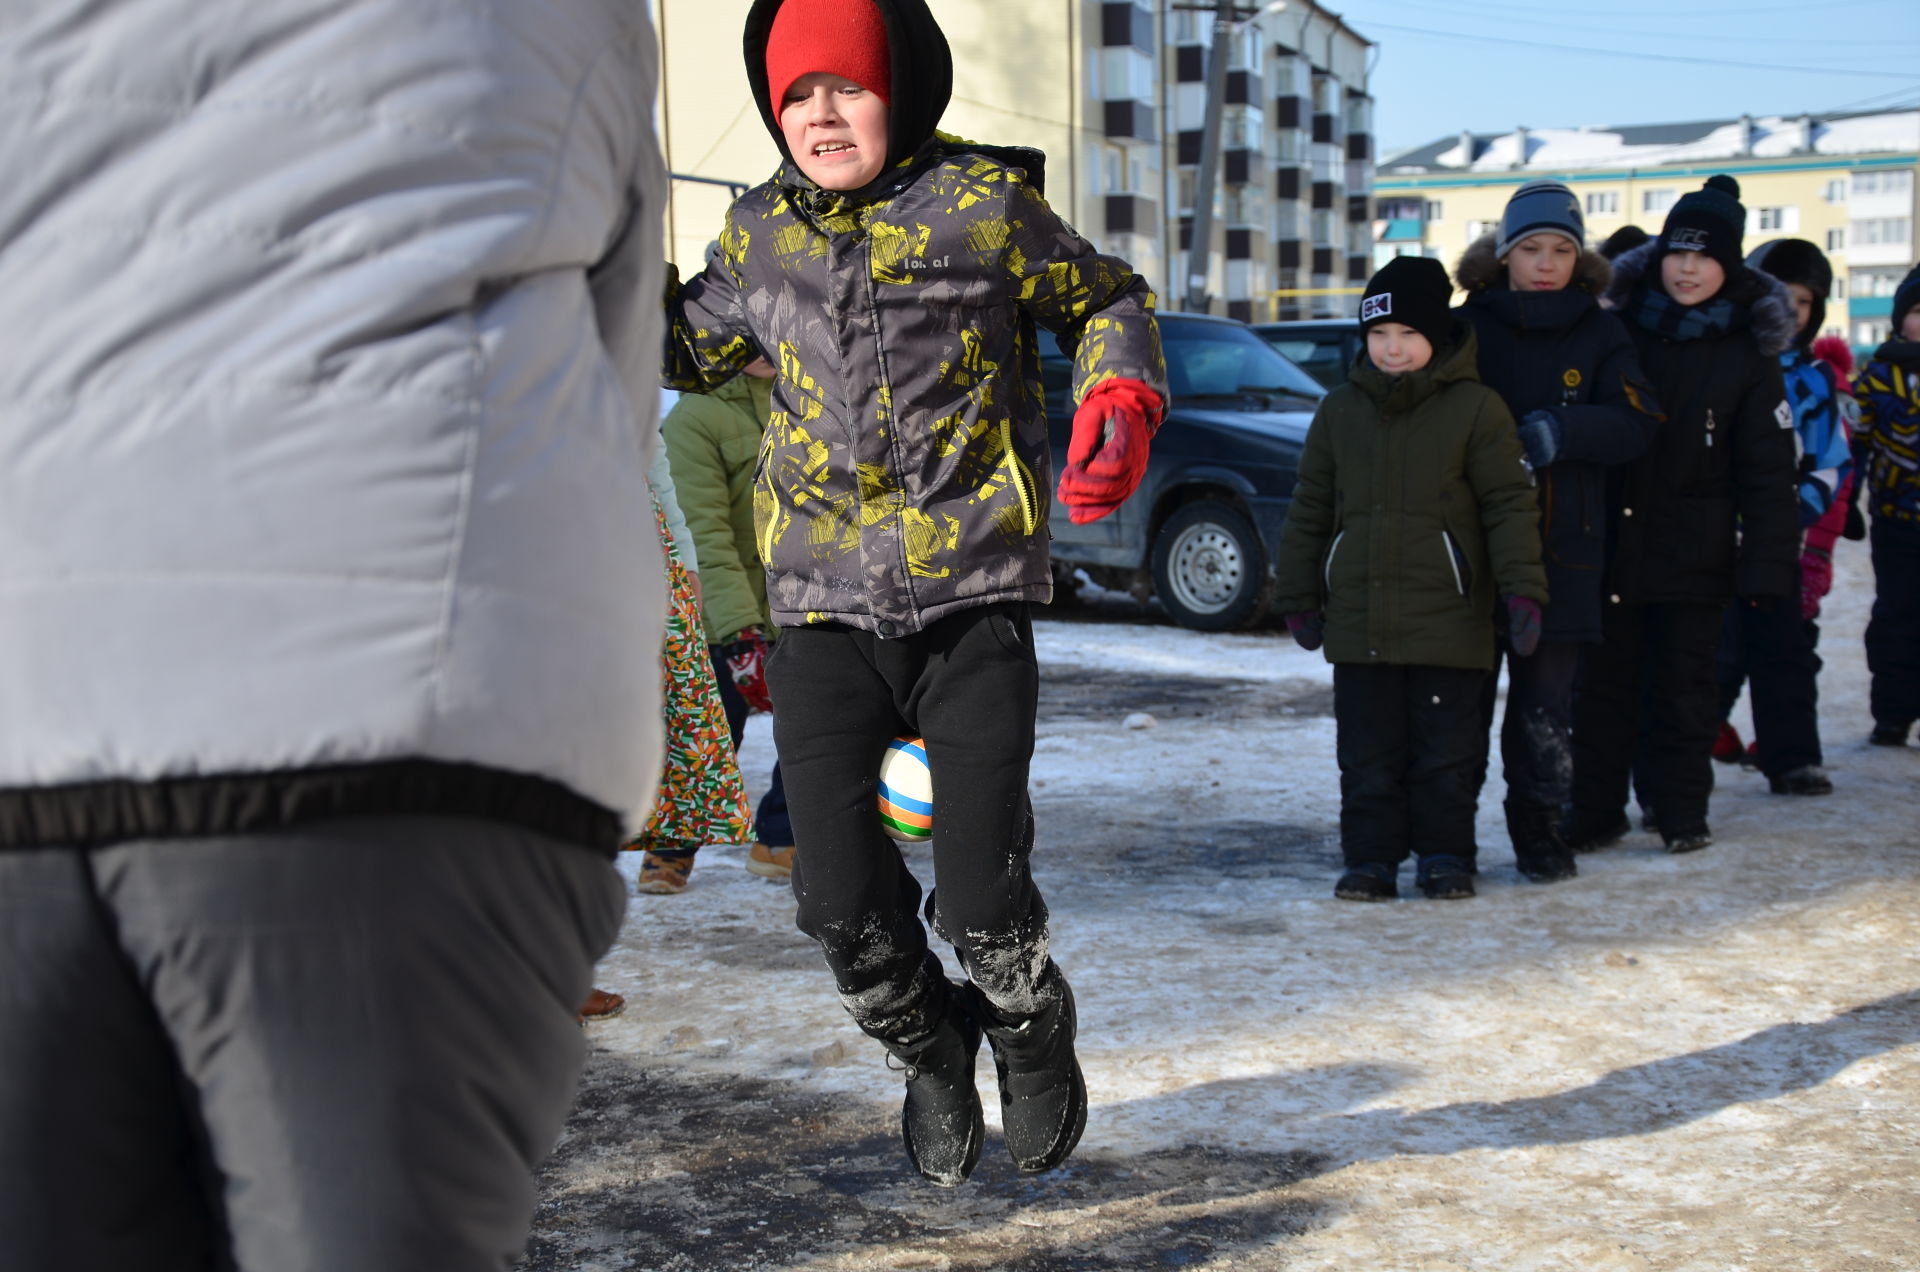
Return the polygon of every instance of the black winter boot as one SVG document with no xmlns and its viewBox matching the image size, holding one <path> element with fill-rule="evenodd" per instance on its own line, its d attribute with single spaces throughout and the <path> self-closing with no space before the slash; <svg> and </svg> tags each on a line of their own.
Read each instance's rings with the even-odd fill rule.
<svg viewBox="0 0 1920 1272">
<path fill-rule="evenodd" d="M 1417 884 L 1428 899 L 1445 900 L 1470 898 L 1476 895 L 1473 878 L 1463 858 L 1450 854 L 1435 854 L 1420 857 L 1417 869 Z"/>
<path fill-rule="evenodd" d="M 1064 1162 L 1078 1143 L 1085 1128 L 1088 1106 L 1087 1088 L 1073 1048 L 1078 1022 L 1071 990 L 1057 966 L 1050 963 L 1041 983 L 1057 985 L 1058 999 L 1035 1016 L 1011 1016 L 1000 1012 L 975 988 L 974 1001 L 994 1056 L 1001 1098 L 1003 1130 L 1009 1152 L 1020 1172 L 1034 1173 L 1050 1170 Z"/>
<path fill-rule="evenodd" d="M 1397 899 L 1397 867 L 1382 862 L 1363 862 L 1349 866 L 1336 882 L 1335 897 L 1339 899 L 1368 902 L 1382 902 Z"/>
<path fill-rule="evenodd" d="M 1515 853 L 1516 867 L 1523 876 L 1536 883 L 1550 883 L 1578 876 L 1578 871 L 1573 852 L 1561 835 L 1555 810 L 1550 808 L 1509 803 L 1505 808 L 1507 824 Z"/>
<path fill-rule="evenodd" d="M 982 1028 L 968 1009 L 965 990 L 941 977 L 928 1003 L 914 1013 L 916 1028 L 903 1039 L 881 1038 L 892 1058 L 898 1061 L 907 1081 L 901 1128 L 907 1153 L 918 1171 L 933 1183 L 951 1188 L 964 1182 L 975 1168 L 985 1137 L 984 1117 L 974 1075 Z"/>
<path fill-rule="evenodd" d="M 1575 853 L 1589 852 L 1615 844 L 1633 829 L 1624 813 L 1598 814 L 1576 807 L 1563 822 L 1561 832 L 1566 846 Z"/>
</svg>

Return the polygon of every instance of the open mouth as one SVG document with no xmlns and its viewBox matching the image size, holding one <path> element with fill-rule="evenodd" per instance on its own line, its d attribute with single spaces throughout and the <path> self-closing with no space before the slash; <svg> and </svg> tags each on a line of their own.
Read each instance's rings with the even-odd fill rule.
<svg viewBox="0 0 1920 1272">
<path fill-rule="evenodd" d="M 841 154 L 853 151 L 857 148 L 852 142 L 824 142 L 815 146 L 812 152 L 814 156 L 819 157 Z"/>
</svg>

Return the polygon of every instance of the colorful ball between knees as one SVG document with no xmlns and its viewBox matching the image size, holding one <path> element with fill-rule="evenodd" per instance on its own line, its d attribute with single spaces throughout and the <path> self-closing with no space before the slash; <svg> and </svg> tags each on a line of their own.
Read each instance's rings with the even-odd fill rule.
<svg viewBox="0 0 1920 1272">
<path fill-rule="evenodd" d="M 879 774 L 878 807 L 883 828 L 890 837 L 901 843 L 924 842 L 932 837 L 932 780 L 923 740 L 916 737 L 894 739 L 883 756 Z"/>
</svg>

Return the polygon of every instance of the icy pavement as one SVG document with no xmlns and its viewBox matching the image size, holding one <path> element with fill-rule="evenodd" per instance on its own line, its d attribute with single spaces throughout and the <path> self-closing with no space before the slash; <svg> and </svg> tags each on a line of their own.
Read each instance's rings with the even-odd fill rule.
<svg viewBox="0 0 1920 1272">
<path fill-rule="evenodd" d="M 1872 585 L 1863 546 L 1843 545 L 1824 634 L 1823 719 L 1834 798 L 1772 797 L 1760 775 L 1719 769 L 1710 850 L 1675 859 L 1646 834 L 1582 860 L 1579 879 L 1545 888 L 1519 880 L 1504 840 L 1497 765 L 1481 804 L 1482 895 L 1459 903 L 1410 899 L 1373 907 L 1333 901 L 1338 795 L 1327 665 L 1273 632 L 1207 636 L 1149 622 L 1047 621 L 1036 624 L 1045 683 L 1032 783 L 1040 830 L 1035 869 L 1053 910 L 1055 952 L 1076 986 L 1093 1113 L 1070 1167 L 1040 1178 L 1017 1176 L 999 1145 L 991 1063 L 979 1066 L 991 1129 L 986 1157 L 971 1184 L 948 1192 L 917 1181 L 897 1145 L 899 1079 L 843 1017 L 818 954 L 793 928 L 789 893 L 744 873 L 742 848 L 708 849 L 681 897 L 634 897 L 624 938 L 602 967 L 599 983 L 629 995 L 627 1014 L 590 1030 L 593 1054 L 577 1112 L 547 1174 L 527 1269 L 1007 1269 L 1330 1269 L 1809 1270 L 1920 1269 L 1920 752 L 1868 749 L 1861 631 Z M 764 786 L 771 754 L 765 718 L 755 720 L 743 758 L 750 785 Z"/>
</svg>

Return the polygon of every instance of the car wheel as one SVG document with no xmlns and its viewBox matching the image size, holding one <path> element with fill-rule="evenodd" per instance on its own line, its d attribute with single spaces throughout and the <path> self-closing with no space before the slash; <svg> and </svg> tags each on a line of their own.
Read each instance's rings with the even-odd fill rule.
<svg viewBox="0 0 1920 1272">
<path fill-rule="evenodd" d="M 1266 552 L 1250 519 L 1238 509 L 1217 499 L 1203 499 L 1180 507 L 1165 522 L 1154 541 L 1152 568 L 1157 594 L 1165 611 L 1180 625 L 1201 630 L 1225 630 L 1253 624 L 1264 614 L 1270 595 Z"/>
</svg>

